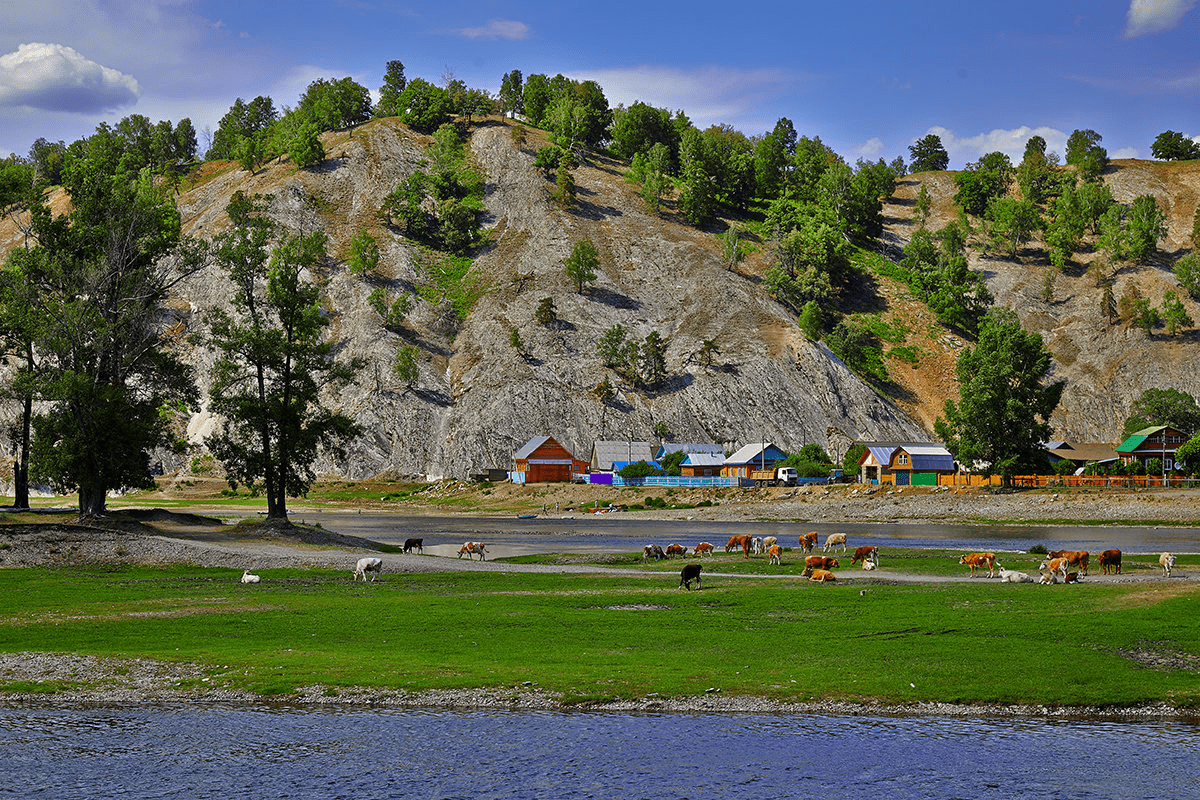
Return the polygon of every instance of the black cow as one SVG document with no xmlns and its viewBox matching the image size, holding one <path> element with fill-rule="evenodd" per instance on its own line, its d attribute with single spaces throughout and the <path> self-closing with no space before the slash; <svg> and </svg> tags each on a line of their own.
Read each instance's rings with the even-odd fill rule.
<svg viewBox="0 0 1200 800">
<path fill-rule="evenodd" d="M 701 576 L 702 564 L 687 564 L 681 572 L 681 580 L 679 585 L 690 591 L 690 584 L 692 580 L 696 581 L 698 590 L 701 590 Z"/>
<path fill-rule="evenodd" d="M 403 553 L 410 553 L 414 550 L 423 554 L 423 538 L 407 538 L 403 547 Z"/>
</svg>

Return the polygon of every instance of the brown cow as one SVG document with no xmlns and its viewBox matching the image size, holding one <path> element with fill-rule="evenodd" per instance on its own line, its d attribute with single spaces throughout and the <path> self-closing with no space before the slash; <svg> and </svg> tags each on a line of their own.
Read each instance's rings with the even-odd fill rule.
<svg viewBox="0 0 1200 800">
<path fill-rule="evenodd" d="M 837 568 L 839 564 L 837 559 L 831 556 L 813 555 L 805 558 L 806 567 L 813 568 L 827 569 Z"/>
<path fill-rule="evenodd" d="M 700 542 L 694 549 L 694 553 L 697 557 L 705 554 L 712 555 L 715 549 L 713 544 L 706 542 Z"/>
<path fill-rule="evenodd" d="M 814 531 L 799 537 L 799 543 L 802 550 L 805 554 L 811 553 L 818 541 L 818 533 Z"/>
<path fill-rule="evenodd" d="M 857 548 L 851 562 L 851 566 L 860 561 L 865 562 L 869 560 L 878 563 L 878 548 L 874 546 L 862 546 Z"/>
<path fill-rule="evenodd" d="M 1102 574 L 1108 575 L 1112 570 L 1116 574 L 1121 574 L 1121 565 L 1122 551 L 1119 549 L 1111 549 L 1101 552 L 1098 558 L 1099 564 L 1102 569 Z"/>
<path fill-rule="evenodd" d="M 769 560 L 769 564 L 779 565 L 781 556 L 782 548 L 777 545 L 773 545 L 768 549 Z"/>
<path fill-rule="evenodd" d="M 1083 575 L 1087 575 L 1089 559 L 1089 551 L 1074 551 L 1058 550 L 1048 554 L 1048 558 L 1065 558 L 1070 566 L 1078 566 Z"/>
<path fill-rule="evenodd" d="M 837 579 L 833 573 L 823 569 L 810 569 L 805 570 L 803 575 L 811 581 L 818 582 L 835 582 Z"/>
<path fill-rule="evenodd" d="M 735 549 L 742 549 L 744 552 L 744 557 L 749 558 L 752 545 L 753 536 L 749 535 L 735 535 L 730 537 L 725 548 L 725 552 L 728 553 Z"/>
<path fill-rule="evenodd" d="M 971 577 L 975 577 L 977 571 L 985 567 L 988 569 L 988 577 L 994 577 L 995 565 L 995 555 L 992 553 L 971 553 L 961 557 L 959 564 L 969 566 Z"/>
<path fill-rule="evenodd" d="M 1052 558 L 1048 556 L 1040 565 L 1039 569 L 1042 575 L 1041 583 L 1053 583 L 1060 579 L 1064 583 L 1066 580 L 1068 564 L 1066 559 L 1061 557 L 1056 557 Z"/>
<path fill-rule="evenodd" d="M 687 548 L 677 543 L 667 546 L 665 553 L 668 558 L 679 557 L 685 556 L 687 552 Z"/>
</svg>

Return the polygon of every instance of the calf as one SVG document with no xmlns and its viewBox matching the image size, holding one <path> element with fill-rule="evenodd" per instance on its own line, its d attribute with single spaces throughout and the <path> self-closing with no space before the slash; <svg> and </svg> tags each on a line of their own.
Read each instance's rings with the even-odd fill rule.
<svg viewBox="0 0 1200 800">
<path fill-rule="evenodd" d="M 702 555 L 713 555 L 715 549 L 713 544 L 706 542 L 700 542 L 694 549 L 694 554 L 698 557 Z"/>
<path fill-rule="evenodd" d="M 769 564 L 779 565 L 781 556 L 782 548 L 777 544 L 771 546 L 768 551 L 769 557 Z"/>
<path fill-rule="evenodd" d="M 1102 569 L 1102 574 L 1108 575 L 1111 571 L 1116 574 L 1121 574 L 1121 565 L 1122 551 L 1118 549 L 1111 549 L 1101 552 L 1098 558 L 1098 562 Z"/>
<path fill-rule="evenodd" d="M 360 576 L 365 583 L 366 581 L 366 573 L 373 573 L 371 580 L 374 582 L 376 578 L 382 573 L 382 567 L 383 563 L 381 559 L 376 557 L 365 557 L 358 560 L 353 572 L 353 581 L 357 581 Z"/>
<path fill-rule="evenodd" d="M 485 545 L 480 542 L 465 542 L 458 552 L 459 559 L 464 554 L 468 555 L 470 561 L 473 554 L 478 554 L 481 561 L 486 560 L 485 555 Z"/>
<path fill-rule="evenodd" d="M 241 583 L 246 584 L 258 584 L 261 579 L 259 575 L 253 574 L 248 569 L 243 572 L 241 579 Z"/>
<path fill-rule="evenodd" d="M 682 569 L 680 585 L 690 592 L 690 581 L 695 580 L 697 584 L 697 589 L 701 590 L 701 575 L 702 565 L 697 563 L 687 565 Z"/>
<path fill-rule="evenodd" d="M 862 546 L 857 548 L 851 562 L 852 567 L 856 563 L 860 561 L 864 564 L 863 568 L 866 569 L 866 562 L 873 561 L 877 566 L 878 558 L 878 548 L 874 546 Z"/>
<path fill-rule="evenodd" d="M 643 549 L 643 560 L 646 561 L 652 558 L 654 561 L 665 559 L 666 555 L 660 546 L 656 545 L 645 545 Z"/>
<path fill-rule="evenodd" d="M 403 553 L 410 553 L 415 550 L 423 554 L 423 538 L 406 538 L 403 548 Z"/>
<path fill-rule="evenodd" d="M 755 555 L 762 554 L 764 545 L 763 544 L 763 539 L 760 537 L 752 537 L 752 551 Z"/>
<path fill-rule="evenodd" d="M 687 548 L 677 543 L 676 544 L 672 544 L 667 547 L 665 553 L 668 558 L 679 557 L 685 556 L 687 552 Z"/>
<path fill-rule="evenodd" d="M 988 577 L 995 577 L 995 555 L 992 553 L 971 553 L 961 557 L 959 564 L 969 566 L 971 577 L 975 577 L 978 569 L 979 570 L 985 567 L 988 569 Z"/>
<path fill-rule="evenodd" d="M 1174 554 L 1167 552 L 1165 552 L 1160 555 L 1159 564 L 1163 571 L 1163 576 L 1167 578 L 1171 577 L 1171 573 L 1175 564 L 1176 558 Z"/>
<path fill-rule="evenodd" d="M 1054 558 L 1048 557 L 1039 565 L 1039 569 L 1043 577 L 1041 583 L 1054 583 L 1066 580 L 1068 563 L 1064 558 L 1058 557 Z M 1048 575 L 1051 579 L 1047 580 Z"/>
<path fill-rule="evenodd" d="M 833 533 L 828 536 L 823 546 L 823 552 L 828 552 L 840 545 L 844 554 L 847 548 L 847 541 L 845 533 Z"/>
<path fill-rule="evenodd" d="M 1078 566 L 1083 575 L 1087 575 L 1089 559 L 1089 552 L 1085 550 L 1083 551 L 1073 551 L 1060 550 L 1048 553 L 1048 558 L 1062 558 L 1066 559 L 1069 566 Z"/>
<path fill-rule="evenodd" d="M 839 563 L 837 559 L 833 557 L 814 555 L 805 558 L 806 567 L 815 569 L 818 568 L 826 570 L 839 567 Z"/>
<path fill-rule="evenodd" d="M 729 538 L 724 552 L 728 553 L 735 549 L 742 549 L 744 552 L 744 557 L 749 559 L 752 543 L 752 535 L 735 535 Z"/>
<path fill-rule="evenodd" d="M 833 573 L 823 569 L 813 569 L 809 568 L 804 571 L 803 576 L 814 582 L 835 582 L 837 579 Z"/>
<path fill-rule="evenodd" d="M 998 571 L 1002 582 L 1022 583 L 1032 583 L 1036 580 L 1031 576 L 1025 573 L 1018 571 L 1013 571 L 1002 568 Z"/>
<path fill-rule="evenodd" d="M 818 533 L 814 531 L 799 537 L 799 544 L 802 550 L 806 554 L 810 554 L 815 547 L 818 540 Z"/>
</svg>

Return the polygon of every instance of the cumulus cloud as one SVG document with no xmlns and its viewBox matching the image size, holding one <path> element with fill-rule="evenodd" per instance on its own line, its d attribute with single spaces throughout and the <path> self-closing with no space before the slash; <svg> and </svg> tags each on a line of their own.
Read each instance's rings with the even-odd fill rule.
<svg viewBox="0 0 1200 800">
<path fill-rule="evenodd" d="M 852 154 L 858 157 L 869 160 L 877 159 L 884 153 L 884 143 L 880 137 L 872 137 L 864 143 L 852 149 Z"/>
<path fill-rule="evenodd" d="M 135 103 L 140 95 L 140 86 L 135 78 L 90 60 L 69 46 L 57 44 L 29 43 L 20 45 L 17 51 L 0 56 L 0 106 L 24 107 L 52 111 L 91 113 L 114 110 Z"/>
<path fill-rule="evenodd" d="M 1047 143 L 1047 150 L 1064 155 L 1068 134 L 1047 126 L 1035 128 L 1024 126 L 1009 130 L 998 129 L 968 137 L 959 137 L 951 130 L 936 125 L 925 133 L 938 135 L 951 160 L 951 168 L 961 168 L 967 163 L 976 161 L 984 154 L 999 151 L 1009 156 L 1015 164 L 1023 160 L 1026 143 L 1033 136 L 1041 136 Z"/>
<path fill-rule="evenodd" d="M 574 72 L 567 76 L 577 80 L 593 80 L 602 86 L 611 105 L 622 104 L 628 106 L 638 101 L 669 110 L 683 109 L 694 124 L 702 128 L 714 124 L 730 123 L 749 134 L 758 129 L 767 130 L 773 127 L 777 118 L 758 119 L 765 100 L 787 95 L 796 83 L 806 80 L 806 76 L 782 69 L 765 69 L 748 71 L 711 67 L 691 70 L 649 65 L 633 67 Z"/>
<path fill-rule="evenodd" d="M 1127 16 L 1127 23 L 1123 35 L 1126 39 L 1165 32 L 1174 29 L 1182 19 L 1196 4 L 1197 0 L 1131 0 Z"/>
<path fill-rule="evenodd" d="M 490 20 L 486 26 L 455 29 L 451 32 L 472 39 L 478 39 L 489 41 L 500 39 L 515 40 L 522 40 L 530 37 L 531 29 L 525 23 L 509 20 Z"/>
</svg>

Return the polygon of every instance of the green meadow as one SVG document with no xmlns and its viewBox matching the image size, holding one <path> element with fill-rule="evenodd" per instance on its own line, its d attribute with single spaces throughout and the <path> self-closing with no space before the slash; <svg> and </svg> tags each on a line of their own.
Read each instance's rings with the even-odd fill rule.
<svg viewBox="0 0 1200 800">
<path fill-rule="evenodd" d="M 421 690 L 484 687 L 518 690 L 526 682 L 578 704 L 621 698 L 696 696 L 710 690 L 791 701 L 815 700 L 1116 705 L 1163 701 L 1188 709 L 1200 705 L 1200 626 L 1194 622 L 1200 586 L 1184 580 L 1051 587 L 989 580 L 882 585 L 845 570 L 839 584 L 816 585 L 794 575 L 765 581 L 765 560 L 726 557 L 713 561 L 701 591 L 678 589 L 679 562 L 648 566 L 640 575 L 513 573 L 385 574 L 377 583 L 351 583 L 346 570 L 261 569 L 262 584 L 243 586 L 236 571 L 185 566 L 0 569 L 0 650 L 74 653 L 201 664 L 205 685 L 238 688 L 283 698 L 304 685 Z M 914 551 L 902 571 L 960 575 L 965 570 L 948 551 Z M 20 676 L 1 676 L 0 691 L 30 691 L 30 683 Z M 882 577 L 901 560 L 884 552 Z"/>
</svg>

